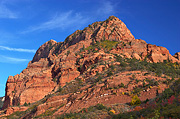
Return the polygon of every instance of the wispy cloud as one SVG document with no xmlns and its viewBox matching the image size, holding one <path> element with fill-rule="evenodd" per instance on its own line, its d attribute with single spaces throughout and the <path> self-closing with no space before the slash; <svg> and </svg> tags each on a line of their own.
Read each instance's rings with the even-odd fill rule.
<svg viewBox="0 0 180 119">
<path fill-rule="evenodd" d="M 86 23 L 89 20 L 85 18 L 79 13 L 73 13 L 73 11 L 69 11 L 64 13 L 54 15 L 50 20 L 42 23 L 38 25 L 29 27 L 28 29 L 22 32 L 22 33 L 26 33 L 36 31 L 41 31 L 50 30 L 58 28 L 63 29 L 72 28 L 76 26 L 76 27 Z"/>
<path fill-rule="evenodd" d="M 4 0 L 3 0 L 1 1 L 0 2 L 0 18 L 8 18 L 13 19 L 18 18 L 17 14 L 12 10 L 9 9 L 6 4 L 8 3 Z M 9 2 L 11 2 L 10 0 Z"/>
<path fill-rule="evenodd" d="M 22 52 L 35 53 L 37 51 L 33 49 L 28 49 L 16 48 L 12 48 L 4 46 L 0 46 L 0 50 L 4 50 L 13 51 Z"/>
<path fill-rule="evenodd" d="M 64 12 L 60 13 L 56 13 L 50 17 L 50 19 L 46 21 L 39 24 L 35 24 L 31 26 L 25 30 L 21 32 L 20 33 L 24 34 L 32 32 L 39 32 L 56 29 L 62 30 L 67 29 L 75 30 L 80 28 L 90 22 L 99 17 L 104 18 L 106 18 L 110 16 L 110 15 L 114 15 L 116 12 L 116 6 L 120 3 L 113 3 L 112 1 L 108 0 L 100 0 L 100 2 L 96 2 L 99 4 L 94 6 L 97 6 L 88 11 L 81 11 L 79 12 L 71 10 Z M 89 17 L 90 16 L 92 17 Z"/>
<path fill-rule="evenodd" d="M 114 4 L 113 4 L 109 1 L 108 0 L 104 0 L 101 5 L 102 6 L 97 9 L 97 14 L 102 15 L 102 16 L 105 15 L 112 15 L 115 11 L 115 10 L 114 6 L 115 8 Z"/>
<path fill-rule="evenodd" d="M 17 63 L 31 61 L 28 59 L 23 59 L 10 57 L 6 56 L 0 55 L 0 62 L 5 63 Z"/>
</svg>

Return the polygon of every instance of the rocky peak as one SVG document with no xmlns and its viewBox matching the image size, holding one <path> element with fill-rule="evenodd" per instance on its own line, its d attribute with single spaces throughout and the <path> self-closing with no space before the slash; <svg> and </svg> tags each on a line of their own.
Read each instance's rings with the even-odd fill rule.
<svg viewBox="0 0 180 119">
<path fill-rule="evenodd" d="M 124 23 L 118 18 L 114 16 L 110 16 L 107 20 L 101 22 L 97 22 L 93 23 L 87 27 L 83 30 L 78 30 L 76 31 L 71 35 L 66 38 L 65 43 L 69 44 L 67 45 L 72 45 L 80 41 L 81 40 L 90 40 L 94 41 L 107 40 L 115 41 L 130 40 L 128 41 L 136 39 L 134 37 Z"/>
<path fill-rule="evenodd" d="M 92 24 L 82 30 L 78 30 L 76 31 L 72 34 L 67 37 L 64 42 L 57 43 L 56 41 L 52 40 L 49 41 L 42 45 L 37 51 L 32 61 L 33 62 L 39 61 L 42 58 L 47 58 L 51 55 L 60 53 L 64 50 L 73 45 L 82 41 L 86 41 L 80 46 L 80 49 L 83 45 L 87 47 L 94 42 L 100 41 L 104 40 L 117 41 L 129 42 L 135 40 L 134 36 L 132 35 L 130 31 L 122 21 L 118 18 L 114 16 L 110 16 L 107 20 L 99 22 L 92 23 Z"/>
<path fill-rule="evenodd" d="M 51 39 L 52 40 L 48 41 L 41 46 L 40 47 L 37 51 L 32 61 L 33 62 L 39 61 L 41 58 L 47 58 L 53 46 L 53 45 L 57 43 L 55 40 Z"/>
</svg>

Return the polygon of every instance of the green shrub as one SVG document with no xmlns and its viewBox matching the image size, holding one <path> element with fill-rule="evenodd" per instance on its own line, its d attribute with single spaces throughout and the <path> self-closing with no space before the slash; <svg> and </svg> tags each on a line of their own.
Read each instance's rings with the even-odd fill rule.
<svg viewBox="0 0 180 119">
<path fill-rule="evenodd" d="M 124 88 L 125 85 L 122 83 L 117 86 L 122 87 Z"/>
<path fill-rule="evenodd" d="M 102 80 L 102 76 L 100 76 L 94 81 L 98 82 Z"/>
<path fill-rule="evenodd" d="M 28 105 L 25 101 L 24 106 L 28 106 Z"/>
<path fill-rule="evenodd" d="M 174 95 L 174 93 L 172 89 L 168 88 L 164 90 L 162 94 L 162 98 L 165 99 L 167 99 L 173 95 Z"/>
<path fill-rule="evenodd" d="M 123 67 L 127 67 L 129 65 L 125 62 L 121 62 L 120 66 Z"/>
<path fill-rule="evenodd" d="M 56 82 L 56 78 L 53 78 L 53 82 Z"/>
<path fill-rule="evenodd" d="M 135 95 L 132 97 L 131 104 L 131 105 L 136 106 L 141 104 L 141 102 L 137 95 Z"/>
<path fill-rule="evenodd" d="M 141 80 L 136 79 L 136 83 L 137 83 Z"/>
<path fill-rule="evenodd" d="M 60 85 L 57 91 L 57 92 L 61 92 L 63 90 L 61 86 Z"/>
<path fill-rule="evenodd" d="M 96 107 L 98 110 L 106 109 L 106 107 L 102 104 L 97 104 Z"/>
<path fill-rule="evenodd" d="M 68 56 L 70 54 L 70 50 L 68 50 L 66 54 Z"/>
<path fill-rule="evenodd" d="M 80 59 L 78 57 L 75 64 L 75 65 L 79 65 L 79 63 Z"/>
<path fill-rule="evenodd" d="M 135 87 L 133 93 L 135 94 L 137 94 L 143 89 L 139 87 Z"/>
<path fill-rule="evenodd" d="M 144 73 L 144 76 L 151 74 L 149 73 Z"/>
<path fill-rule="evenodd" d="M 108 77 L 113 75 L 112 71 L 108 71 L 107 75 Z"/>
</svg>

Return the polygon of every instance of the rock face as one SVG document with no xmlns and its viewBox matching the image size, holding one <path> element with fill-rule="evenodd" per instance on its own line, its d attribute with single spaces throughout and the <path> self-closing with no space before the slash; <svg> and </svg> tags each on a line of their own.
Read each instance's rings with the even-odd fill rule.
<svg viewBox="0 0 180 119">
<path fill-rule="evenodd" d="M 175 55 L 172 55 L 179 60 L 180 60 L 180 52 L 176 52 L 178 53 L 175 53 Z"/>
<path fill-rule="evenodd" d="M 52 77 L 51 70 L 52 69 L 49 65 L 49 61 L 45 60 L 47 59 L 42 59 L 38 61 L 40 62 L 29 63 L 28 67 L 19 74 L 13 77 L 14 76 L 9 76 L 9 77 L 6 84 L 6 92 L 5 101 L 3 107 L 3 108 L 7 108 L 8 106 L 17 105 L 22 105 L 26 102 L 27 103 L 31 103 L 37 101 L 37 100 L 42 98 L 46 95 L 53 90 L 56 85 L 56 83 L 52 81 Z"/>
<path fill-rule="evenodd" d="M 5 97 L 0 97 L 0 110 L 2 108 L 4 100 L 5 100 Z"/>
<path fill-rule="evenodd" d="M 101 58 L 112 58 L 110 54 L 106 54 L 103 52 L 100 54 L 96 54 L 92 56 L 80 56 L 76 53 L 81 50 L 87 48 L 95 42 L 105 41 L 105 40 L 118 42 L 115 48 L 111 49 L 110 53 L 116 53 L 120 54 L 124 57 L 131 58 L 135 58 L 141 60 L 147 59 L 147 61 L 152 62 L 163 62 L 164 60 L 168 60 L 174 62 L 180 62 L 180 57 L 179 53 L 173 57 L 166 48 L 154 45 L 148 44 L 144 41 L 140 39 L 135 39 L 134 37 L 124 23 L 116 17 L 110 16 L 106 21 L 100 22 L 96 22 L 90 25 L 83 30 L 77 30 L 71 35 L 66 38 L 64 42 L 58 42 L 51 40 L 42 45 L 37 51 L 32 61 L 28 65 L 21 73 L 14 76 L 9 76 L 6 86 L 6 90 L 5 101 L 3 106 L 3 110 L 4 109 L 10 106 L 17 105 L 22 105 L 26 102 L 27 103 L 32 103 L 37 101 L 41 99 L 45 96 L 53 91 L 57 90 L 59 86 L 63 86 L 69 81 L 73 80 L 85 71 L 89 65 L 97 62 Z M 89 74 L 92 75 L 97 71 L 102 71 L 106 68 L 108 68 L 108 66 L 96 68 Z M 80 61 L 83 64 L 81 68 L 78 63 L 79 57 L 82 57 Z"/>
<path fill-rule="evenodd" d="M 28 107 L 8 107 L 6 111 L 6 115 L 9 115 L 17 111 L 23 111 L 27 110 Z"/>
</svg>

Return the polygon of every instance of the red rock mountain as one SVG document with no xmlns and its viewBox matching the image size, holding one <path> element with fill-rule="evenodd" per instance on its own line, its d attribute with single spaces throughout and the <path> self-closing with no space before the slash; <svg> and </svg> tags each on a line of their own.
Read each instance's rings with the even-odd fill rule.
<svg viewBox="0 0 180 119">
<path fill-rule="evenodd" d="M 96 22 L 90 25 L 83 30 L 78 30 L 66 38 L 64 42 L 58 42 L 51 40 L 42 45 L 37 51 L 32 61 L 30 61 L 26 69 L 24 69 L 21 73 L 14 76 L 9 76 L 6 84 L 6 88 L 5 101 L 3 107 L 3 109 L 7 108 L 11 106 L 19 105 L 23 105 L 25 103 L 33 103 L 43 98 L 47 95 L 53 92 L 57 91 L 59 86 L 64 86 L 66 83 L 71 81 L 78 77 L 81 78 L 81 74 L 88 70 L 88 67 L 93 64 L 97 63 L 99 59 L 103 59 L 105 61 L 110 58 L 114 59 L 113 58 L 112 54 L 109 53 L 102 50 L 91 55 L 85 55 L 83 56 L 78 54 L 80 50 L 85 49 L 91 46 L 92 44 L 103 41 L 113 41 L 118 42 L 115 47 L 110 50 L 111 53 L 115 53 L 120 55 L 125 58 L 135 58 L 139 60 L 143 60 L 145 59 L 150 62 L 163 62 L 164 60 L 168 60 L 172 62 L 180 62 L 180 54 L 176 53 L 173 57 L 166 48 L 159 46 L 148 44 L 143 40 L 134 38 L 130 31 L 123 22 L 116 17 L 110 16 L 107 20 L 100 22 Z M 93 70 L 87 75 L 94 75 L 98 71 L 100 72 L 109 67 L 101 66 Z M 118 63 L 114 64 L 118 66 Z"/>
</svg>

